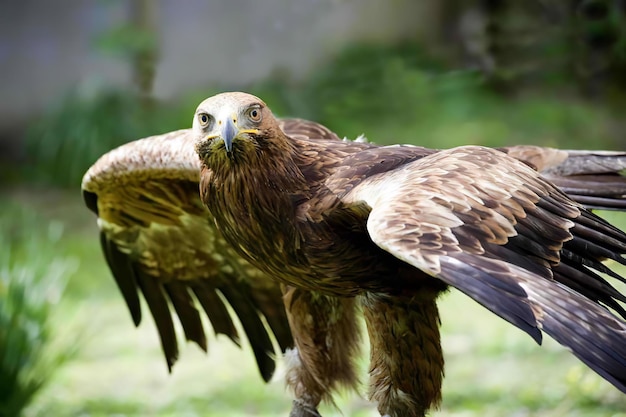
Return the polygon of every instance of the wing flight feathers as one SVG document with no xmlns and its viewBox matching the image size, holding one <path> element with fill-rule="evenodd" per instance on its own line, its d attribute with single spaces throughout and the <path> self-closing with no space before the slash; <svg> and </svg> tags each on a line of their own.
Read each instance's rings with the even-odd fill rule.
<svg viewBox="0 0 626 417">
<path fill-rule="evenodd" d="M 100 232 L 101 245 L 105 258 L 115 280 L 125 300 L 135 326 L 138 326 L 142 319 L 141 308 L 139 298 L 137 291 L 137 283 L 131 262 L 128 257 L 121 253 L 113 241 L 111 241 L 104 232 Z"/>
<path fill-rule="evenodd" d="M 279 120 L 279 126 L 289 137 L 298 137 L 310 139 L 339 140 L 340 138 L 333 132 L 331 130 L 320 124 L 312 122 L 307 120 L 294 118 L 284 119 Z"/>
<path fill-rule="evenodd" d="M 206 352 L 207 350 L 207 341 L 199 313 L 195 306 L 189 292 L 189 287 L 179 281 L 171 281 L 163 284 L 166 293 L 178 316 L 184 332 L 186 339 L 194 342 Z"/>
<path fill-rule="evenodd" d="M 199 163 L 194 147 L 196 142 L 188 129 L 139 140 L 122 146 L 101 157 L 83 177 L 83 189 L 86 205 L 99 216 L 102 248 L 108 265 L 128 307 L 135 325 L 139 325 L 142 319 L 139 293 L 143 294 L 156 325 L 169 370 L 180 356 L 171 307 L 180 321 L 186 339 L 194 342 L 207 351 L 207 340 L 196 303 L 207 315 L 216 334 L 224 334 L 239 345 L 239 335 L 225 303 L 230 303 L 250 342 L 263 378 L 269 381 L 274 371 L 275 351 L 270 333 L 275 335 L 281 350 L 291 347 L 293 343 L 282 301 L 281 289 L 275 281 L 254 268 L 227 248 L 200 200 L 198 191 Z M 287 122 L 287 126 L 295 127 L 298 132 L 317 131 L 326 135 L 330 133 L 306 125 L 304 121 Z"/>
<path fill-rule="evenodd" d="M 156 280 L 137 268 L 134 268 L 138 286 L 142 293 L 147 303 L 149 309 L 154 319 L 159 335 L 169 370 L 171 371 L 173 364 L 177 361 L 179 353 L 175 330 L 168 303 L 162 288 Z"/>
<path fill-rule="evenodd" d="M 457 288 L 496 314 L 523 330 L 540 344 L 542 331 L 569 348 L 581 360 L 622 391 L 626 392 L 626 323 L 611 312 L 607 306 L 626 318 L 622 304 L 626 298 L 595 271 L 623 279 L 601 262 L 607 258 L 626 265 L 626 234 L 571 200 L 557 188 L 544 180 L 532 169 L 494 150 L 478 147 L 461 147 L 427 156 L 393 170 L 366 178 L 343 196 L 342 201 L 349 205 L 365 205 L 371 209 L 367 221 L 368 232 L 374 243 L 398 258 Z"/>
<path fill-rule="evenodd" d="M 502 148 L 499 149 L 511 156 L 528 164 L 538 170 L 547 179 L 560 188 L 573 199 L 589 208 L 622 210 L 626 210 L 626 152 L 610 151 L 561 150 L 536 146 L 521 145 Z"/>
<path fill-rule="evenodd" d="M 197 279 L 199 280 L 194 280 L 189 283 L 195 295 L 209 319 L 216 334 L 222 334 L 230 338 L 237 346 L 241 346 L 238 333 L 234 323 L 228 310 L 215 288 L 210 286 L 206 281 Z"/>
</svg>

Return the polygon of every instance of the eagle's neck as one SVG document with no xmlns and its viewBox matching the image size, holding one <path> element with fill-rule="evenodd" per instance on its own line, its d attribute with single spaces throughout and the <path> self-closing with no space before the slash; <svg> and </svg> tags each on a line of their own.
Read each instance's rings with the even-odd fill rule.
<svg viewBox="0 0 626 417">
<path fill-rule="evenodd" d="M 255 264 L 266 263 L 273 261 L 284 263 L 284 256 L 295 257 L 300 256 L 301 240 L 297 225 L 295 208 L 301 202 L 308 198 L 309 190 L 305 179 L 297 163 L 297 152 L 292 141 L 281 132 L 256 143 L 246 141 L 233 148 L 232 154 L 226 154 L 223 149 L 208 154 L 204 157 L 200 185 L 201 197 L 205 205 L 216 219 L 216 225 L 230 244 L 243 255 Z"/>
</svg>

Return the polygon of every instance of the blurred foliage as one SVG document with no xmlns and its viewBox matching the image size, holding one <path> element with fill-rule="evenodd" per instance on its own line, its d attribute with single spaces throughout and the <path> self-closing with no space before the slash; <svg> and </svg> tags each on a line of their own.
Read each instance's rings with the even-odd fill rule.
<svg viewBox="0 0 626 417">
<path fill-rule="evenodd" d="M 622 90 L 626 83 L 625 71 L 626 67 L 626 11 L 623 0 L 586 0 L 552 1 L 532 0 L 523 2 L 508 0 L 477 2 L 444 2 L 456 13 L 459 35 L 457 42 L 462 50 L 465 63 L 481 69 L 494 89 L 508 93 L 543 89 L 547 84 L 558 85 L 560 89 L 583 94 L 587 97 L 624 104 L 624 94 L 614 94 L 616 90 Z"/>
<path fill-rule="evenodd" d="M 426 56 L 418 45 L 407 43 L 393 48 L 371 45 L 353 46 L 322 70 L 306 86 L 305 101 L 310 104 L 306 116 L 325 124 L 341 134 L 352 138 L 363 132 L 376 143 L 411 143 L 429 147 L 444 148 L 470 143 L 491 146 L 524 143 L 575 148 L 595 147 L 612 148 L 617 146 L 614 119 L 609 110 L 575 97 L 558 95 L 548 89 L 542 93 L 505 97 L 489 88 L 482 74 L 474 71 L 448 71 L 440 64 Z"/>
<path fill-rule="evenodd" d="M 123 91 L 103 91 L 87 98 L 74 91 L 32 127 L 28 135 L 27 145 L 30 162 L 27 178 L 64 186 L 77 187 L 84 172 L 100 156 L 109 150 L 128 141 L 189 126 L 192 114 L 200 101 L 218 91 L 239 89 L 261 96 L 278 116 L 307 118 L 325 124 L 342 136 L 353 138 L 362 133 L 377 144 L 411 143 L 429 147 L 444 148 L 473 143 L 491 146 L 525 143 L 572 148 L 613 148 L 618 146 L 618 133 L 624 124 L 606 108 L 575 97 L 556 94 L 549 90 L 506 98 L 489 88 L 482 73 L 474 71 L 447 71 L 445 65 L 427 56 L 418 44 L 406 42 L 395 46 L 377 45 L 361 45 L 349 47 L 305 81 L 295 82 L 285 74 L 277 74 L 266 80 L 249 85 L 213 85 L 184 94 L 174 103 L 155 103 L 147 108 L 135 94 Z"/>
<path fill-rule="evenodd" d="M 95 41 L 95 47 L 102 51 L 115 55 L 119 55 L 123 57 L 131 57 L 138 53 L 150 52 L 156 49 L 157 45 L 157 40 L 155 36 L 152 32 L 138 28 L 134 25 L 128 24 L 124 24 L 115 27 L 100 35 Z"/>
<path fill-rule="evenodd" d="M 75 266 L 69 259 L 55 255 L 55 246 L 63 234 L 60 223 L 51 223 L 47 228 L 42 225 L 35 214 L 16 205 L 12 206 L 6 201 L 2 203 L 3 215 L 0 221 L 0 313 L 0 417 L 19 416 L 45 384 L 49 382 L 54 373 L 71 355 L 76 348 L 76 340 L 72 340 L 73 345 L 57 346 L 58 335 L 51 325 L 54 310 L 63 291 L 67 276 Z"/>
<path fill-rule="evenodd" d="M 172 129 L 181 122 L 169 110 L 157 104 L 148 108 L 143 107 L 136 95 L 126 92 L 112 90 L 85 97 L 78 92 L 72 92 L 28 131 L 26 144 L 30 165 L 26 174 L 30 179 L 63 186 L 78 187 L 85 171 L 97 158 L 109 150 L 131 140 Z"/>
</svg>

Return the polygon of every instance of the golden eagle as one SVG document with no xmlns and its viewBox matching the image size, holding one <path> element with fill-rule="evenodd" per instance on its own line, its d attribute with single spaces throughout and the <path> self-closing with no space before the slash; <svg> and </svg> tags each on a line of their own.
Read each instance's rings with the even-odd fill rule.
<svg viewBox="0 0 626 417">
<path fill-rule="evenodd" d="M 369 394 L 383 416 L 421 416 L 440 401 L 443 365 L 436 298 L 451 285 L 541 342 L 543 331 L 570 349 L 578 358 L 618 388 L 626 393 L 626 323 L 605 307 L 626 316 L 619 302 L 626 302 L 626 298 L 596 272 L 620 277 L 601 262 L 608 258 L 626 265 L 626 234 L 584 208 L 527 165 L 497 150 L 472 145 L 438 152 L 411 146 L 376 147 L 363 143 L 292 138 L 285 134 L 262 99 L 243 93 L 221 93 L 199 104 L 192 125 L 202 166 L 199 193 L 225 240 L 243 257 L 263 271 L 299 291 L 344 299 L 358 301 L 364 312 L 371 346 Z M 350 350 L 344 350 L 354 333 L 342 334 L 337 327 L 353 322 L 352 311 L 346 318 L 340 310 L 322 319 L 300 313 L 300 299 L 287 297 L 286 306 L 302 366 L 295 372 L 319 378 L 319 355 L 325 359 L 322 382 L 332 381 L 336 371 L 341 382 L 346 375 L 341 364 L 350 363 Z M 320 387 L 298 396 L 303 401 L 314 399 L 292 415 L 314 414 Z M 313 332 L 300 341 L 298 329 L 307 319 L 318 323 L 309 326 Z"/>
<path fill-rule="evenodd" d="M 363 307 L 372 345 L 370 395 L 384 414 L 418 416 L 439 401 L 443 368 L 435 297 L 451 284 L 541 341 L 541 327 L 620 389 L 624 390 L 624 323 L 599 305 L 625 314 L 619 303 L 626 299 L 591 269 L 616 275 L 598 261 L 607 257 L 621 261 L 626 246 L 623 234 L 570 200 L 525 165 L 516 162 L 505 153 L 540 171 L 582 203 L 592 207 L 625 209 L 626 181 L 615 173 L 626 166 L 626 153 L 578 152 L 528 146 L 503 148 L 499 152 L 473 146 L 444 152 L 411 146 L 381 147 L 366 143 L 343 141 L 320 125 L 300 120 L 276 121 L 262 101 L 250 95 L 235 93 L 214 97 L 200 106 L 194 118 L 194 128 L 132 142 L 102 156 L 84 176 L 83 191 L 87 206 L 98 214 L 104 253 L 137 326 L 141 318 L 138 290 L 142 291 L 157 325 L 168 364 L 171 368 L 178 354 L 169 303 L 174 307 L 187 337 L 206 349 L 206 340 L 194 298 L 207 314 L 216 332 L 239 340 L 226 304 L 230 304 L 242 323 L 265 381 L 272 376 L 274 351 L 269 333 L 273 333 L 282 351 L 296 343 L 286 380 L 296 393 L 292 416 L 314 416 L 320 400 L 328 399 L 338 385 L 355 385 L 354 359 L 358 352 L 357 307 Z M 195 142 L 203 163 L 203 206 L 198 191 L 201 163 L 194 149 Z"/>
</svg>

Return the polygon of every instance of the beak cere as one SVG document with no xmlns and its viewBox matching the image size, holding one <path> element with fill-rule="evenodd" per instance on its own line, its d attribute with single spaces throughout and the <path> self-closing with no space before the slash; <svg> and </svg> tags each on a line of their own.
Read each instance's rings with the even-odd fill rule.
<svg viewBox="0 0 626 417">
<path fill-rule="evenodd" d="M 225 145 L 226 150 L 229 154 L 232 150 L 232 146 L 234 137 L 239 133 L 239 129 L 235 124 L 232 117 L 228 117 L 223 124 L 221 135 Z"/>
</svg>

